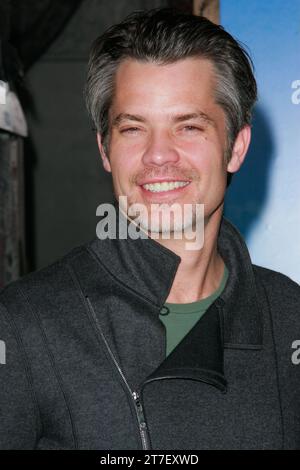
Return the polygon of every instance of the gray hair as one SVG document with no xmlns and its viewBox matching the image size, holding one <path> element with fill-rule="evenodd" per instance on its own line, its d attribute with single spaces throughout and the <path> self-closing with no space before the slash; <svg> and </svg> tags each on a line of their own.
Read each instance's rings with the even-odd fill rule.
<svg viewBox="0 0 300 470">
<path fill-rule="evenodd" d="M 161 65 L 175 62 L 182 59 L 192 57 L 200 57 L 210 60 L 214 68 L 216 79 L 215 100 L 224 110 L 226 118 L 227 140 L 227 146 L 224 159 L 227 163 L 230 158 L 234 142 L 239 131 L 246 125 L 251 123 L 252 110 L 257 98 L 257 88 L 252 60 L 244 47 L 219 25 L 214 24 L 205 17 L 182 14 L 173 9 L 165 8 L 135 12 L 125 18 L 122 22 L 111 27 L 94 41 L 91 48 L 88 66 L 86 82 L 84 90 L 86 105 L 95 130 L 101 134 L 105 149 L 108 149 L 110 132 L 109 125 L 109 110 L 113 99 L 115 75 L 120 62 L 129 58 L 141 61 L 151 61 Z"/>
</svg>

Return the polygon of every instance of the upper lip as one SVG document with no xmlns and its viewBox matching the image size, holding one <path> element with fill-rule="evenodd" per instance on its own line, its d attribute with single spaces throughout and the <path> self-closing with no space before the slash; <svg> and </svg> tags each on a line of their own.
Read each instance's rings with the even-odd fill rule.
<svg viewBox="0 0 300 470">
<path fill-rule="evenodd" d="M 138 184 L 142 186 L 142 185 L 149 184 L 159 183 L 164 182 L 179 182 L 177 181 L 184 182 L 189 182 L 192 180 L 188 180 L 184 178 L 176 177 L 168 177 L 164 176 L 166 177 L 158 177 L 150 179 L 146 179 L 139 182 Z"/>
</svg>

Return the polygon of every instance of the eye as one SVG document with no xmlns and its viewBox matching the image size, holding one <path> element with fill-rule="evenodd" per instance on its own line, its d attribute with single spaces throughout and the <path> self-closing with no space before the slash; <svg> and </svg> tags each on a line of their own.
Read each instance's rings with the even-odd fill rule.
<svg viewBox="0 0 300 470">
<path fill-rule="evenodd" d="M 191 133 L 198 132 L 202 130 L 200 127 L 197 127 L 192 125 L 188 125 L 183 128 L 183 129 L 188 132 Z"/>
<path fill-rule="evenodd" d="M 123 133 L 121 134 L 126 133 L 130 134 L 138 132 L 140 129 L 136 127 L 128 127 L 130 128 L 125 128 L 120 130 L 120 132 Z"/>
</svg>

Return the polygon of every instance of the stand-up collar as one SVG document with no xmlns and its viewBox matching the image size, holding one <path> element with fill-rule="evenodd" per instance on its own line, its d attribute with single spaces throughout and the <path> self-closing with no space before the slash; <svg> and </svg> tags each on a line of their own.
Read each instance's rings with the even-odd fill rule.
<svg viewBox="0 0 300 470">
<path fill-rule="evenodd" d="M 258 347 L 262 346 L 263 326 L 263 320 L 258 297 L 258 292 L 254 275 L 253 268 L 248 250 L 245 242 L 242 236 L 235 226 L 224 217 L 221 222 L 218 240 L 218 250 L 222 257 L 229 271 L 229 276 L 225 287 L 218 300 L 223 303 L 224 325 L 224 333 L 225 345 L 229 346 Z"/>
<path fill-rule="evenodd" d="M 102 240 L 96 239 L 91 243 L 91 247 L 99 258 L 102 264 L 123 284 L 138 295 L 143 297 L 150 302 L 161 308 L 165 301 L 171 288 L 178 266 L 181 260 L 176 254 L 141 232 L 143 238 L 139 237 L 134 239 L 127 235 L 127 239 L 121 239 L 122 233 L 128 233 L 128 229 L 130 222 L 118 208 L 115 203 L 116 219 L 116 226 L 109 225 L 106 231 L 109 232 L 109 237 Z M 102 229 L 107 223 L 105 218 L 99 223 L 98 234 Z"/>
</svg>

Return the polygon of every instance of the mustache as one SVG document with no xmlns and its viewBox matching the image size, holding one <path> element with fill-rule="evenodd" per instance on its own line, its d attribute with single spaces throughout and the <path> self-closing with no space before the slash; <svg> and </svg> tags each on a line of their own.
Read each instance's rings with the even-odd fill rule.
<svg viewBox="0 0 300 470">
<path fill-rule="evenodd" d="M 181 179 L 186 180 L 191 180 L 196 181 L 200 179 L 198 172 L 193 169 L 180 169 L 172 167 L 164 167 L 163 169 L 151 168 L 146 168 L 131 177 L 130 179 L 133 184 L 139 184 L 139 182 L 149 178 L 149 179 L 159 177 L 157 178 L 170 177 L 179 180 Z"/>
</svg>

